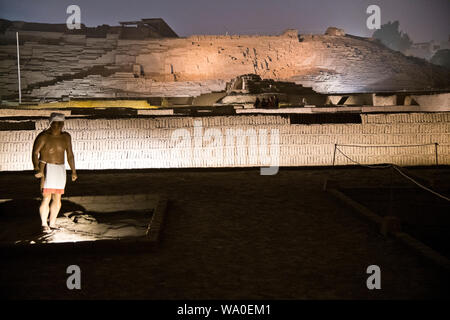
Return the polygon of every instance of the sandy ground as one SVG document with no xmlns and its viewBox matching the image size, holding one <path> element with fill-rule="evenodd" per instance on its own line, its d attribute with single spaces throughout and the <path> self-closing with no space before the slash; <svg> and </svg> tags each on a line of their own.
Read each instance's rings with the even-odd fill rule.
<svg viewBox="0 0 450 320">
<path fill-rule="evenodd" d="M 49 232 L 43 232 L 38 220 L 29 217 L 36 214 L 31 210 L 23 210 L 28 207 L 22 204 L 14 203 L 15 201 L 0 203 L 0 222 L 2 226 L 0 233 L 0 242 L 8 245 L 19 244 L 54 243 L 107 240 L 113 240 L 145 237 L 152 213 L 152 208 L 147 212 L 107 212 L 107 213 L 83 211 L 79 210 L 73 211 L 68 211 L 67 206 L 71 206 L 67 201 L 63 201 L 62 208 L 56 222 L 57 227 Z M 39 205 L 36 200 L 33 204 L 35 207 Z"/>
<path fill-rule="evenodd" d="M 138 253 L 125 250 L 114 252 L 83 252 L 68 250 L 64 252 L 43 252 L 39 254 L 15 255 L 2 251 L 3 258 L 0 267 L 1 295 L 8 298 L 69 299 L 113 298 L 187 299 L 408 299 L 448 297 L 449 274 L 424 260 L 391 238 L 385 238 L 357 215 L 322 190 L 323 180 L 328 177 L 347 185 L 377 185 L 386 181 L 386 176 L 378 170 L 348 168 L 336 170 L 310 168 L 306 169 L 281 169 L 276 176 L 260 176 L 258 170 L 219 170 L 107 171 L 79 171 L 79 181 L 68 184 L 66 192 L 70 196 L 129 193 L 134 191 L 164 193 L 169 196 L 169 204 L 161 241 L 158 247 Z M 38 196 L 38 185 L 30 172 L 0 174 L 0 198 L 31 197 Z M 373 263 L 381 267 L 383 289 L 375 291 L 366 288 L 366 268 Z M 82 269 L 82 290 L 71 290 L 66 289 L 66 268 L 74 263 Z M 440 183 L 448 182 L 450 168 L 437 170 L 431 169 L 418 169 L 413 171 L 436 179 Z"/>
</svg>

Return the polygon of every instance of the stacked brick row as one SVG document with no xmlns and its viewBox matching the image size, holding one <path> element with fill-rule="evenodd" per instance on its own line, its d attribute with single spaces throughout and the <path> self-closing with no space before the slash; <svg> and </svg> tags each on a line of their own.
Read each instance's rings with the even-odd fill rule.
<svg viewBox="0 0 450 320">
<path fill-rule="evenodd" d="M 289 118 L 275 115 L 269 116 L 254 115 L 252 116 L 221 116 L 201 117 L 197 118 L 191 117 L 176 117 L 172 116 L 168 117 L 142 118 L 120 119 L 67 119 L 64 126 L 67 131 L 80 130 L 85 132 L 105 129 L 120 130 L 137 129 L 154 129 L 158 128 L 167 129 L 193 127 L 195 121 L 200 121 L 204 127 L 226 126 L 265 125 L 278 125 L 289 124 Z M 42 130 L 48 128 L 48 120 L 36 120 L 36 130 Z"/>
<path fill-rule="evenodd" d="M 361 115 L 363 124 L 376 124 L 399 123 L 450 123 L 450 113 L 399 113 L 397 114 L 367 114 Z"/>
<path fill-rule="evenodd" d="M 79 73 L 95 66 L 101 66 L 114 63 L 115 56 L 112 51 L 116 45 L 115 41 L 93 41 L 91 39 L 81 44 L 73 44 L 65 43 L 56 45 L 46 44 L 29 41 L 20 46 L 21 75 L 22 89 L 25 89 L 28 85 L 53 80 L 57 76 Z M 16 45 L 2 45 L 0 48 L 0 95 L 8 95 L 17 92 L 17 76 Z M 46 96 L 48 92 L 43 91 L 41 96 Z"/>
<path fill-rule="evenodd" d="M 310 125 L 290 124 L 288 118 L 279 116 L 177 117 L 166 117 L 123 119 L 67 119 L 65 127 L 72 137 L 77 167 L 83 169 L 167 168 L 176 167 L 227 167 L 266 166 L 270 165 L 291 166 L 332 165 L 336 143 L 339 149 L 335 155 L 335 165 L 342 165 L 354 163 L 341 154 L 341 151 L 354 161 L 362 164 L 393 163 L 401 165 L 435 165 L 436 142 L 439 159 L 439 164 L 450 164 L 450 124 L 449 113 L 416 114 L 363 115 L 363 124 L 316 124 Z M 36 130 L 0 131 L 0 171 L 31 170 L 31 150 L 33 141 L 39 132 L 47 127 L 46 120 L 36 120 Z"/>
<path fill-rule="evenodd" d="M 4 108 L 0 109 L 0 117 L 48 117 L 50 116 L 52 112 L 57 112 L 62 113 L 67 117 L 71 115 L 71 111 L 69 110 L 62 110 L 40 109 L 19 109 L 7 108 Z"/>
<path fill-rule="evenodd" d="M 28 96 L 32 97 L 43 96 L 57 98 L 62 96 L 81 97 L 107 98 L 140 97 L 177 97 L 198 96 L 202 94 L 225 90 L 226 81 L 220 80 L 194 81 L 162 82 L 157 82 L 148 78 L 140 78 L 136 79 L 132 73 L 121 72 L 117 72 L 109 77 L 98 75 L 90 75 L 80 79 L 66 80 L 58 82 L 54 85 L 44 86 L 31 90 Z"/>
</svg>

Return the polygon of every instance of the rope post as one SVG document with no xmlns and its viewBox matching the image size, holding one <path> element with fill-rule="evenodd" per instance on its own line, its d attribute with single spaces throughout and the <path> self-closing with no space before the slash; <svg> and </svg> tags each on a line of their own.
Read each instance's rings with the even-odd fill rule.
<svg viewBox="0 0 450 320">
<path fill-rule="evenodd" d="M 324 181 L 323 187 L 323 191 L 326 191 L 328 186 L 328 181 L 330 177 L 331 173 L 331 169 L 330 171 L 326 177 Z M 337 144 L 334 144 L 334 148 L 333 157 L 332 166 L 334 169 L 335 163 L 335 159 Z"/>
<path fill-rule="evenodd" d="M 335 158 L 337 146 L 337 144 L 334 144 L 334 150 L 333 157 L 333 161 L 332 164 L 334 168 L 335 165 Z"/>
<path fill-rule="evenodd" d="M 434 143 L 435 145 L 435 156 L 436 166 L 438 166 L 438 143 Z"/>
</svg>

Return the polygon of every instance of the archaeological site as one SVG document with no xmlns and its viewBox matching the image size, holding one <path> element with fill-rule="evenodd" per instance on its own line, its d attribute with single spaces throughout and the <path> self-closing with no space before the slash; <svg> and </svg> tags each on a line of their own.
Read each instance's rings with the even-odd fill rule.
<svg viewBox="0 0 450 320">
<path fill-rule="evenodd" d="M 450 68 L 444 65 L 450 42 L 430 36 L 427 55 L 414 56 L 431 21 L 406 20 L 405 13 L 423 13 L 427 4 L 405 10 L 390 3 L 390 10 L 402 18 L 402 25 L 409 34 L 397 32 L 406 49 L 397 49 L 383 39 L 383 32 L 400 24 L 385 21 L 376 31 L 355 32 L 351 21 L 352 6 L 338 11 L 336 2 L 326 0 L 322 11 L 314 1 L 283 2 L 286 8 L 260 1 L 251 8 L 245 1 L 197 7 L 201 1 L 184 2 L 171 0 L 147 2 L 107 3 L 102 17 L 91 4 L 68 6 L 67 13 L 81 11 L 81 20 L 70 27 L 71 16 L 55 20 L 49 14 L 61 6 L 45 1 L 49 16 L 46 20 L 32 3 L 33 15 L 12 3 L 5 4 L 0 22 L 0 251 L 5 254 L 0 271 L 3 284 L 1 295 L 8 299 L 125 299 L 178 300 L 195 299 L 268 300 L 258 312 L 271 312 L 272 300 L 359 299 L 447 299 L 450 269 Z M 210 311 L 185 304 L 173 314 L 205 316 Z M 291 22 L 287 8 L 306 4 L 297 24 Z M 431 8 L 438 24 L 448 3 Z M 254 25 L 271 32 L 233 32 Z M 232 309 L 246 315 L 254 307 L 247 305 Z M 307 9 L 316 8 L 312 23 Z M 326 16 L 326 8 L 334 8 L 332 16 Z M 311 32 L 319 22 L 323 31 Z M 367 7 L 376 14 L 378 5 Z M 248 10 L 244 19 L 239 10 Z M 82 269 L 81 278 L 74 277 Z"/>
</svg>

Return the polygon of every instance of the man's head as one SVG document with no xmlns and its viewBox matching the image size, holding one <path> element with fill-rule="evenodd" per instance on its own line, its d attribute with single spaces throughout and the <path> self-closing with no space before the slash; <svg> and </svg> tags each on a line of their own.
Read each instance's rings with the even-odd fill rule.
<svg viewBox="0 0 450 320">
<path fill-rule="evenodd" d="M 51 113 L 49 120 L 49 124 L 51 129 L 54 130 L 61 131 L 64 125 L 65 117 L 65 115 L 61 113 Z"/>
</svg>

